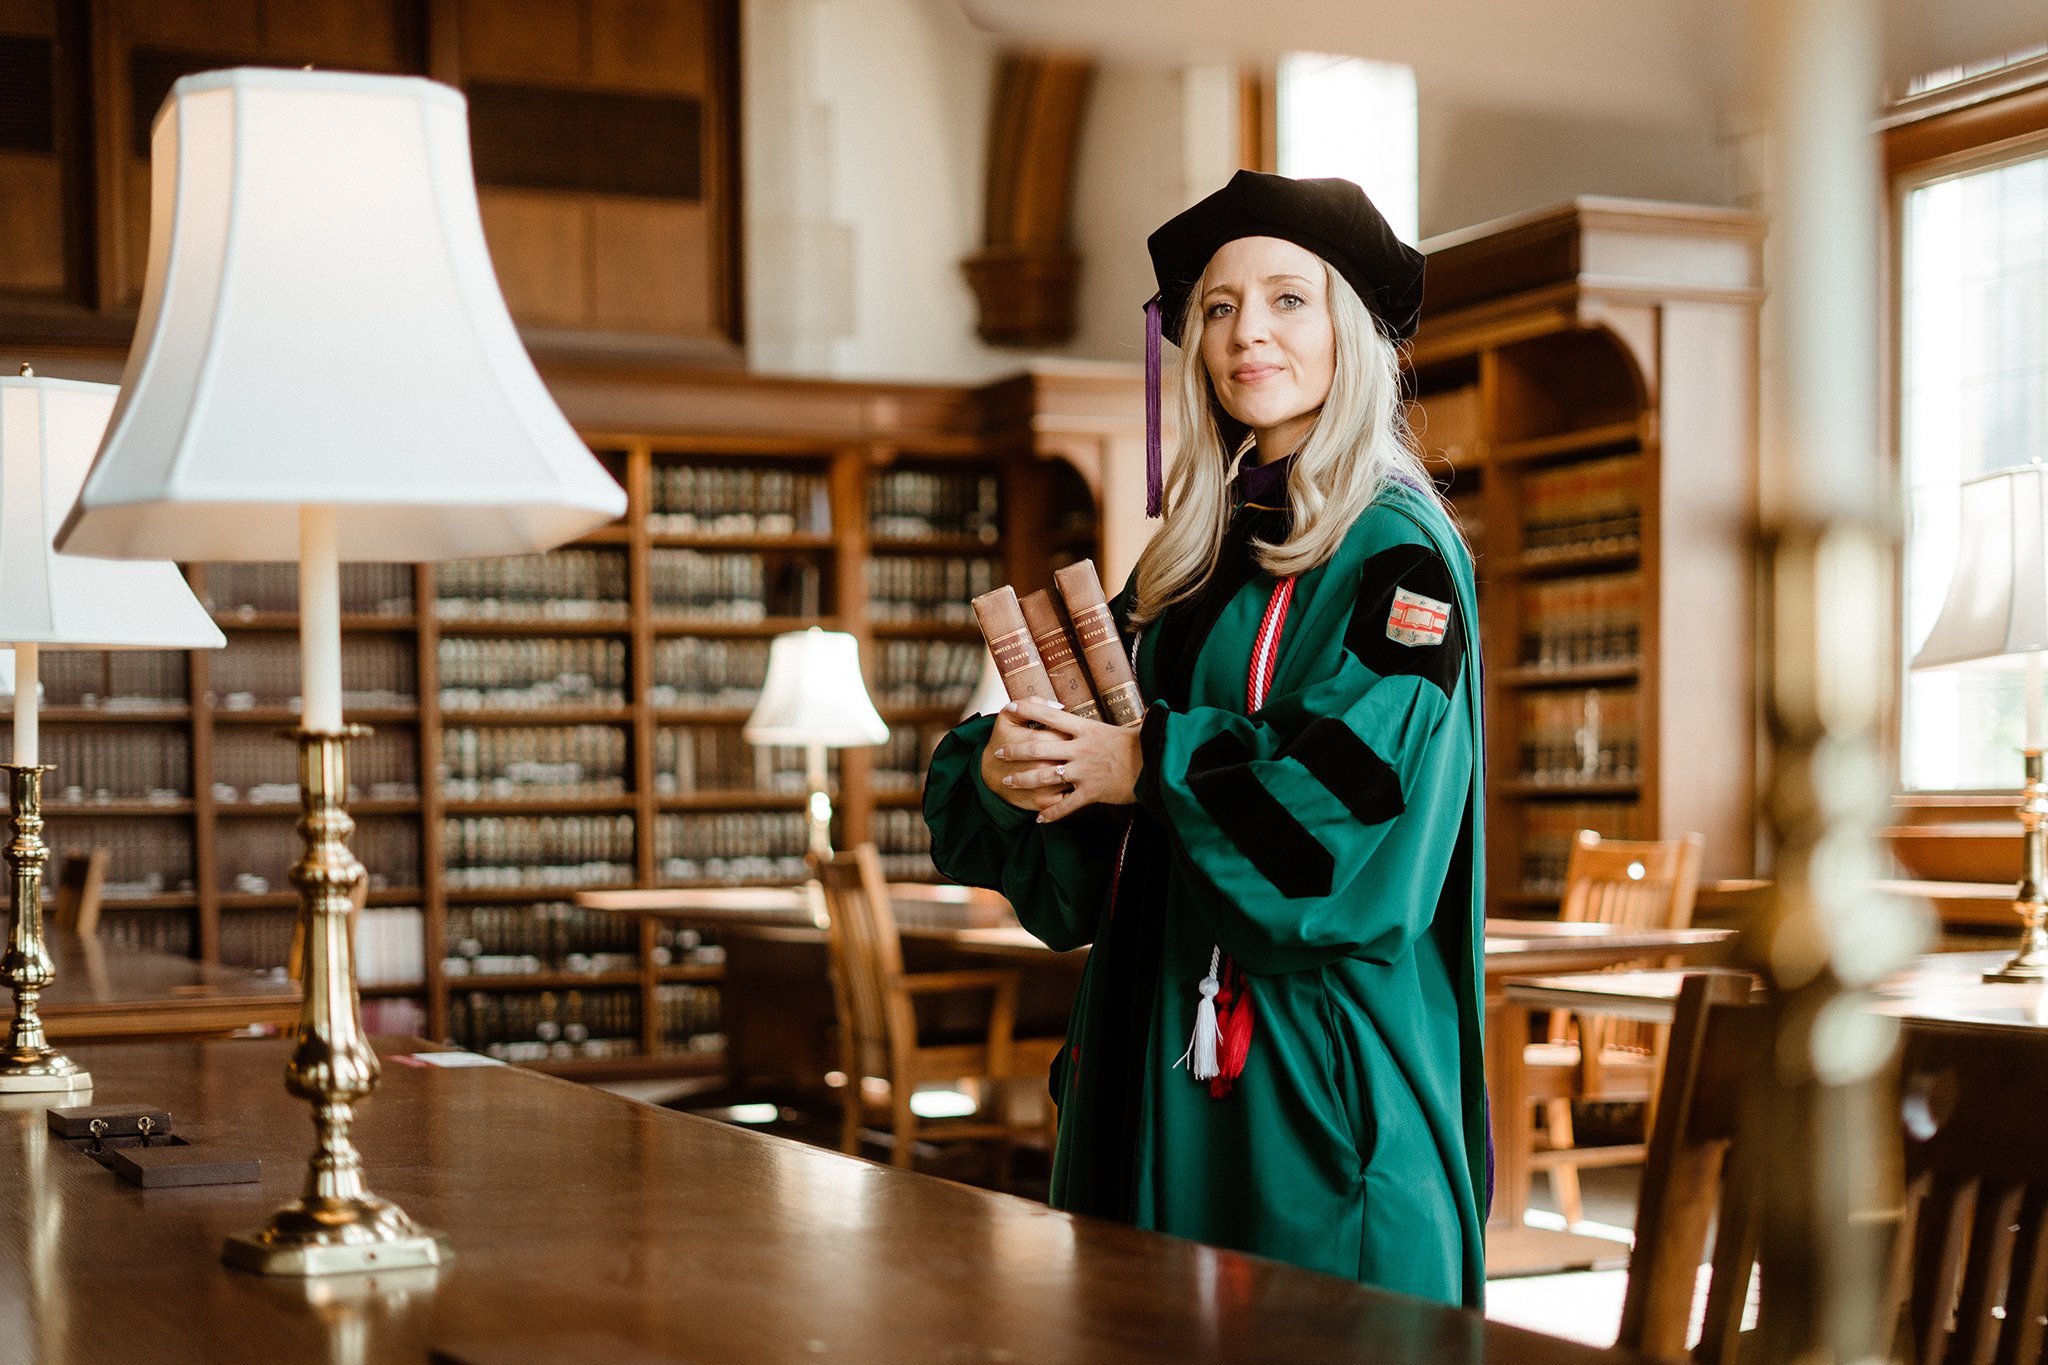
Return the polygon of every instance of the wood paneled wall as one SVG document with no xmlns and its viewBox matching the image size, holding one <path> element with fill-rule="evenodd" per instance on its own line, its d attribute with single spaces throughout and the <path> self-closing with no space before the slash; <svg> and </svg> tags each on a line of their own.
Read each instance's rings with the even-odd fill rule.
<svg viewBox="0 0 2048 1365">
<path fill-rule="evenodd" d="M 126 340 L 140 296 L 149 229 L 148 125 L 172 80 L 189 71 L 251 63 L 425 74 L 468 90 L 484 224 L 505 295 L 530 344 L 539 352 L 738 364 L 741 310 L 737 247 L 737 0 L 0 0 L 0 284 L 0 337 L 19 343 Z"/>
</svg>

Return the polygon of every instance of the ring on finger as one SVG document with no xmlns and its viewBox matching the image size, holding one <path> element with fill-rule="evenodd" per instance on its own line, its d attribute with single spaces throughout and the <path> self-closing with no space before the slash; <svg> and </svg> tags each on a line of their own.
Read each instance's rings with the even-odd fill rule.
<svg viewBox="0 0 2048 1365">
<path fill-rule="evenodd" d="M 1066 775 L 1066 765 L 1063 762 L 1055 767 L 1055 776 L 1063 783 L 1067 780 Z"/>
</svg>

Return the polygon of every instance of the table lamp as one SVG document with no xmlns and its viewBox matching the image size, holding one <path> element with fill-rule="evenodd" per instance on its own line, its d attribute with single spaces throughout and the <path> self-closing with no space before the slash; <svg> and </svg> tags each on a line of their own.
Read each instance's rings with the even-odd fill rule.
<svg viewBox="0 0 2048 1365">
<path fill-rule="evenodd" d="M 111 563 L 59 555 L 52 548 L 53 533 L 78 493 L 116 400 L 113 386 L 36 377 L 26 364 L 18 377 L 0 378 L 0 642 L 13 645 L 13 751 L 8 773 L 14 833 L 5 851 L 11 872 L 11 927 L 7 946 L 0 958 L 0 980 L 13 992 L 15 1009 L 0 1062 L 0 1092 L 51 1092 L 90 1088 L 91 1076 L 47 1042 L 39 1011 L 39 998 L 55 978 L 42 923 L 42 877 L 50 853 L 42 837 L 41 787 L 50 766 L 39 763 L 39 653 L 46 648 L 219 648 L 225 640 L 172 563 Z"/>
<path fill-rule="evenodd" d="M 175 84 L 153 123 L 151 235 L 139 324 L 108 433 L 58 543 L 67 553 L 217 562 L 298 560 L 303 705 L 298 740 L 303 854 L 290 873 L 300 893 L 304 1003 L 285 1086 L 312 1106 L 316 1143 L 303 1198 L 279 1210 L 265 1228 L 229 1238 L 223 1256 L 236 1267 L 290 1277 L 405 1268 L 448 1260 L 449 1243 L 370 1191 L 350 1132 L 354 1106 L 373 1091 L 380 1068 L 362 1030 L 351 943 L 351 889 L 365 873 L 347 846 L 345 742 L 367 732 L 342 722 L 338 562 L 416 562 L 540 552 L 622 515 L 626 497 L 562 417 L 525 353 L 492 274 L 476 197 L 463 96 L 421 78 L 250 68 L 190 75 Z"/>
<path fill-rule="evenodd" d="M 819 858 L 829 860 L 831 807 L 827 783 L 825 749 L 879 745 L 888 738 L 889 729 L 875 709 L 865 688 L 855 636 L 814 627 L 774 638 L 761 698 L 743 729 L 744 737 L 752 744 L 803 746 L 807 752 L 809 851 Z"/>
<path fill-rule="evenodd" d="M 2024 765 L 2025 781 L 2018 812 L 2023 831 L 2023 866 L 2013 905 L 2023 924 L 2019 948 L 2006 963 L 1984 974 L 1985 981 L 2048 981 L 2048 906 L 2048 782 L 2044 782 L 2041 653 L 2048 648 L 2048 467 L 2032 465 L 2002 470 L 1963 484 L 1958 559 L 1936 623 L 1910 665 L 1916 670 L 2023 655 L 2026 663 Z"/>
</svg>

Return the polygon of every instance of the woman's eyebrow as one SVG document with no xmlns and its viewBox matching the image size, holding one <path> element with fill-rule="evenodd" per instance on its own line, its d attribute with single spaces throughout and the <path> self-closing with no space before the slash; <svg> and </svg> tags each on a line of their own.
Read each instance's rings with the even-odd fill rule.
<svg viewBox="0 0 2048 1365">
<path fill-rule="evenodd" d="M 1285 282 L 1292 282 L 1306 285 L 1310 283 L 1309 278 L 1298 274 L 1284 272 L 1265 277 L 1263 282 L 1270 285 Z"/>
</svg>

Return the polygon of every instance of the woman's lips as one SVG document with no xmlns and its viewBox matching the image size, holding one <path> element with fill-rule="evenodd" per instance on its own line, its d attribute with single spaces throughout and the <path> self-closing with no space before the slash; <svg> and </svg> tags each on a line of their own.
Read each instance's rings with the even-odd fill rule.
<svg viewBox="0 0 2048 1365">
<path fill-rule="evenodd" d="M 1280 366 L 1269 364 L 1247 364 L 1238 367 L 1231 372 L 1233 381 L 1242 384 L 1255 383 L 1280 372 Z"/>
</svg>

